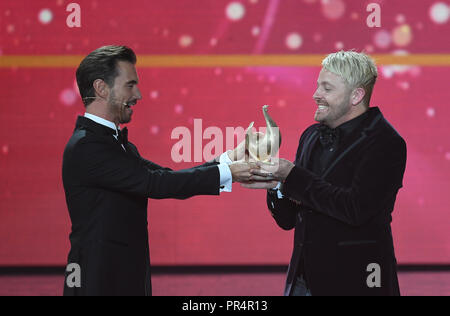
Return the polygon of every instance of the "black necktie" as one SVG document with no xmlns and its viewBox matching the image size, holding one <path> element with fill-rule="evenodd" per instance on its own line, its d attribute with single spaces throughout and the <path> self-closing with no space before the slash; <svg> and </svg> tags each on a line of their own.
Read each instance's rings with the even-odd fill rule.
<svg viewBox="0 0 450 316">
<path fill-rule="evenodd" d="M 319 126 L 319 140 L 323 147 L 325 148 L 329 148 L 336 144 L 339 137 L 339 132 L 337 129 L 333 129 L 323 124 Z"/>
<path fill-rule="evenodd" d="M 121 130 L 118 130 L 118 141 L 124 146 L 128 144 L 128 130 L 126 127 Z"/>
</svg>

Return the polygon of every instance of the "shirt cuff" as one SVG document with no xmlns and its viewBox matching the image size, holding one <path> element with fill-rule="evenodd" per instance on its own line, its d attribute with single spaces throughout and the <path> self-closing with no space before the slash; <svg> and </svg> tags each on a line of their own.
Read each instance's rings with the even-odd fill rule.
<svg viewBox="0 0 450 316">
<path fill-rule="evenodd" d="M 279 182 L 276 188 L 273 189 L 277 191 L 277 195 L 278 199 L 283 199 L 284 197 L 284 196 L 281 192 L 280 187 L 281 189 L 281 182 Z"/>
<path fill-rule="evenodd" d="M 233 163 L 233 161 L 229 158 L 228 153 L 229 152 L 225 152 L 220 156 L 219 163 L 221 164 L 225 164 L 229 165 Z"/>
<path fill-rule="evenodd" d="M 222 163 L 218 165 L 220 176 L 220 193 L 223 192 L 232 192 L 232 174 L 229 166 L 225 163 Z"/>
</svg>

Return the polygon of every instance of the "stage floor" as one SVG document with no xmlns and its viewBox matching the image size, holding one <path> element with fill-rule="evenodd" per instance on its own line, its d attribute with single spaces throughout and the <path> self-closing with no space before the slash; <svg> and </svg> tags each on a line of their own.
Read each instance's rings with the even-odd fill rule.
<svg viewBox="0 0 450 316">
<path fill-rule="evenodd" d="M 280 296 L 283 292 L 285 275 L 278 273 L 227 273 L 225 274 L 159 274 L 153 276 L 153 292 L 155 296 Z M 2 275 L 0 279 L 0 296 L 60 296 L 62 292 L 63 277 L 52 275 L 20 275 L 6 276 Z M 450 296 L 450 272 L 399 272 L 399 279 L 401 290 L 403 296 Z"/>
</svg>

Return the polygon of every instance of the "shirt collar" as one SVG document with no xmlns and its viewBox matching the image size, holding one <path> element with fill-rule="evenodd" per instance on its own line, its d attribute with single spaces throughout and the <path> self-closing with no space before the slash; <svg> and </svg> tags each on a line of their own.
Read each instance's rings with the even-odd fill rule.
<svg viewBox="0 0 450 316">
<path fill-rule="evenodd" d="M 116 132 L 116 136 L 118 135 L 118 131 L 117 127 L 114 123 L 97 116 L 89 113 L 85 113 L 84 116 L 84 117 L 89 119 L 97 123 L 112 129 Z M 119 129 L 120 131 L 120 126 Z"/>
<path fill-rule="evenodd" d="M 342 124 L 335 129 L 339 130 L 342 136 L 345 137 L 350 134 L 368 117 L 369 113 L 368 112 L 370 111 L 366 111 L 361 115 L 353 119 Z"/>
</svg>

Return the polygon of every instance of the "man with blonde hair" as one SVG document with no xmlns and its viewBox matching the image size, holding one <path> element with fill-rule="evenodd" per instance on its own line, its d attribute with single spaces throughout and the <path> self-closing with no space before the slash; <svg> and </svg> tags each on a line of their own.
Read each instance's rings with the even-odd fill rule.
<svg viewBox="0 0 450 316">
<path fill-rule="evenodd" d="M 342 51 L 329 55 L 324 59 L 313 98 L 318 106 L 314 118 L 319 124 L 312 125 L 302 134 L 294 163 L 281 158 L 276 166 L 261 165 L 263 171 L 252 171 L 254 183 L 243 185 L 250 188 L 269 189 L 267 197 L 268 207 L 279 226 L 286 230 L 295 229 L 294 249 L 288 273 L 285 295 L 297 296 L 304 295 L 400 295 L 396 269 L 396 261 L 391 230 L 392 213 L 397 194 L 402 185 L 406 162 L 406 143 L 383 116 L 379 108 L 369 106 L 373 88 L 377 78 L 377 69 L 372 59 L 365 54 L 352 51 Z M 275 188 L 267 180 L 280 180 L 279 187 Z"/>
</svg>

